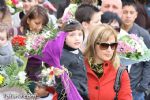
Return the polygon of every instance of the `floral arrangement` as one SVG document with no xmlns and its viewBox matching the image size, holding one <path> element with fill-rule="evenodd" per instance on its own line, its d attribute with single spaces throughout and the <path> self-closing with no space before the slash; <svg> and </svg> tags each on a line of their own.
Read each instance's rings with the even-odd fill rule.
<svg viewBox="0 0 150 100">
<path fill-rule="evenodd" d="M 39 54 L 40 50 L 41 52 L 40 48 L 41 50 L 44 43 L 45 37 L 42 35 L 31 35 L 33 36 L 28 36 L 28 38 L 26 42 L 26 48 L 28 53 L 31 54 Z"/>
<path fill-rule="evenodd" d="M 118 37 L 120 38 L 118 38 L 119 40 L 117 50 L 117 51 L 119 54 L 121 58 L 122 64 L 126 66 L 127 65 L 133 64 L 136 63 L 143 61 L 149 61 L 150 59 L 150 49 L 148 49 L 143 41 L 143 38 L 141 37 L 139 37 L 135 34 L 130 34 L 123 32 L 124 33 L 120 33 Z"/>
<path fill-rule="evenodd" d="M 16 35 L 16 37 L 15 35 L 11 41 L 12 45 L 14 50 L 19 56 L 24 55 L 24 54 L 26 50 L 25 48 L 26 44 L 26 37 L 20 35 Z"/>
<path fill-rule="evenodd" d="M 33 55 L 36 54 L 41 55 L 42 50 L 45 44 L 48 40 L 53 38 L 57 35 L 57 31 L 58 31 L 52 24 L 48 24 L 48 25 L 44 27 L 42 31 L 39 33 L 33 33 L 28 31 L 27 34 L 26 47 L 26 51 L 27 51 L 29 55 Z"/>
<path fill-rule="evenodd" d="M 57 34 L 57 29 L 55 28 L 54 27 L 52 24 L 48 24 L 48 25 L 44 27 L 42 31 L 39 33 L 33 33 L 29 31 L 28 31 L 26 36 L 17 35 L 13 37 L 13 39 L 11 40 L 13 48 L 17 55 L 18 56 L 24 56 L 24 55 L 28 57 L 29 55 L 33 55 L 38 54 L 36 55 L 41 55 L 42 50 L 46 42 L 50 39 L 54 38 Z"/>
<path fill-rule="evenodd" d="M 26 91 L 29 92 L 31 91 L 29 89 L 28 86 L 30 83 L 31 82 L 27 79 L 26 74 L 23 70 L 22 67 L 19 67 L 15 64 L 9 64 L 11 65 L 1 67 L 0 72 L 0 87 L 16 87 L 21 88 Z"/>
<path fill-rule="evenodd" d="M 44 7 L 51 11 L 52 10 L 54 12 L 58 11 L 57 10 L 53 5 L 51 2 L 47 1 L 46 0 L 43 4 Z"/>
<path fill-rule="evenodd" d="M 70 4 L 65 10 L 61 19 L 62 21 L 62 23 L 64 23 L 70 19 L 74 19 L 75 17 L 75 13 L 78 6 L 77 4 Z"/>
<path fill-rule="evenodd" d="M 6 3 L 9 9 L 12 14 L 16 14 L 15 13 L 20 11 L 24 9 L 22 9 L 23 5 L 22 2 L 21 2 L 18 0 L 6 0 Z"/>
<path fill-rule="evenodd" d="M 40 78 L 41 80 L 39 82 L 44 85 L 49 86 L 54 86 L 55 82 L 55 76 L 59 76 L 64 73 L 64 70 L 51 66 L 49 68 L 43 67 L 43 70 L 41 71 Z"/>
</svg>

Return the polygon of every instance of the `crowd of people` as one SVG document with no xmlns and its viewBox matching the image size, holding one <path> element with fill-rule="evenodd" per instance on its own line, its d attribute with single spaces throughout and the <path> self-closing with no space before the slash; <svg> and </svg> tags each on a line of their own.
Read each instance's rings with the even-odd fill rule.
<svg viewBox="0 0 150 100">
<path fill-rule="evenodd" d="M 126 66 L 122 66 L 121 63 L 120 58 L 117 52 L 118 40 L 118 35 L 125 31 L 129 34 L 134 34 L 138 36 L 138 37 L 142 37 L 144 42 L 148 49 L 150 49 L 150 18 L 149 14 L 150 12 L 149 8 L 150 1 L 146 0 L 144 3 L 143 0 L 63 0 L 56 5 L 50 0 L 21 0 L 22 4 L 22 10 L 12 14 L 9 9 L 6 2 L 8 0 L 0 0 L 0 64 L 5 66 L 10 64 L 14 62 L 18 64 L 18 67 L 25 66 L 25 72 L 27 73 L 27 77 L 30 79 L 31 83 L 29 87 L 32 93 L 36 95 L 39 100 L 150 100 L 150 61 L 141 62 Z M 27 59 L 27 63 L 24 63 L 23 59 L 19 58 L 14 51 L 11 42 L 11 40 L 14 36 L 19 35 L 27 37 L 35 36 L 39 34 L 47 24 L 52 24 L 56 28 L 58 32 L 57 36 L 50 40 L 45 43 L 41 52 L 42 56 L 37 54 L 29 56 Z M 49 86 L 46 84 L 41 83 L 41 78 L 38 76 L 41 74 L 43 64 L 48 68 L 52 66 L 57 67 L 66 72 L 70 79 L 69 82 L 72 85 L 67 84 L 68 78 L 65 79 L 62 73 L 58 76 L 55 77 L 55 83 L 53 86 Z M 123 71 L 120 81 L 120 88 L 117 94 L 114 89 L 114 86 L 118 69 L 120 67 L 126 67 L 127 70 Z M 71 99 L 71 94 L 75 94 L 76 99 L 72 97 Z M 73 8 L 68 8 L 70 4 Z M 58 63 L 62 66 L 56 66 Z M 67 11 L 67 15 L 63 13 Z M 57 63 L 51 63 L 56 61 Z M 54 57 L 56 55 L 59 57 Z"/>
</svg>

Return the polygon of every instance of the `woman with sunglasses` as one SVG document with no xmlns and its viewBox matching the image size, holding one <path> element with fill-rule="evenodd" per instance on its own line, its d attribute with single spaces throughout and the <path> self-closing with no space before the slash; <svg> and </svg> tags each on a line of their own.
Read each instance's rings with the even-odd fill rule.
<svg viewBox="0 0 150 100">
<path fill-rule="evenodd" d="M 88 83 L 88 88 L 90 100 L 114 100 L 116 94 L 114 91 L 114 87 L 115 79 L 117 72 L 117 70 L 120 65 L 119 57 L 118 57 L 116 52 L 117 44 L 117 32 L 111 27 L 110 26 L 105 24 L 100 24 L 102 25 L 96 26 L 94 30 L 90 35 L 88 39 L 87 46 L 87 47 L 84 54 L 85 56 L 85 63 L 87 71 Z M 128 74 L 126 70 L 125 70 L 122 75 L 121 80 L 121 84 L 120 89 L 118 93 L 118 100 L 132 100 L 132 95 L 130 86 L 130 82 Z"/>
</svg>

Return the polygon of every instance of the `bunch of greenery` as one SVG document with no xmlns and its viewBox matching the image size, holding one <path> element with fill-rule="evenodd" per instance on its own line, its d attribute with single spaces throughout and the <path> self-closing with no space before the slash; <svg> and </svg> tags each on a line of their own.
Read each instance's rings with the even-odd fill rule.
<svg viewBox="0 0 150 100">
<path fill-rule="evenodd" d="M 26 77 L 26 73 L 24 71 L 23 67 L 18 67 L 17 64 L 14 63 L 6 66 L 1 66 L 0 71 L 0 85 L 1 89 L 3 87 L 9 87 L 7 88 L 12 87 L 17 87 L 22 89 L 29 93 L 30 93 L 29 87 L 28 87 L 31 81 L 28 81 L 30 80 Z"/>
</svg>

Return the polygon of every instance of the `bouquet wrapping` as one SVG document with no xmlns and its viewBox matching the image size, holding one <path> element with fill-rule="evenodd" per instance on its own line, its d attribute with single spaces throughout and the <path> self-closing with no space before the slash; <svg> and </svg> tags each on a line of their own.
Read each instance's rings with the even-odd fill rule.
<svg viewBox="0 0 150 100">
<path fill-rule="evenodd" d="M 150 59 L 150 49 L 148 49 L 144 42 L 142 37 L 139 37 L 135 34 L 129 34 L 125 32 L 123 32 L 119 34 L 118 39 L 118 43 L 117 52 L 119 53 L 121 60 L 121 65 L 125 66 L 130 65 L 144 61 L 149 61 Z"/>
</svg>

